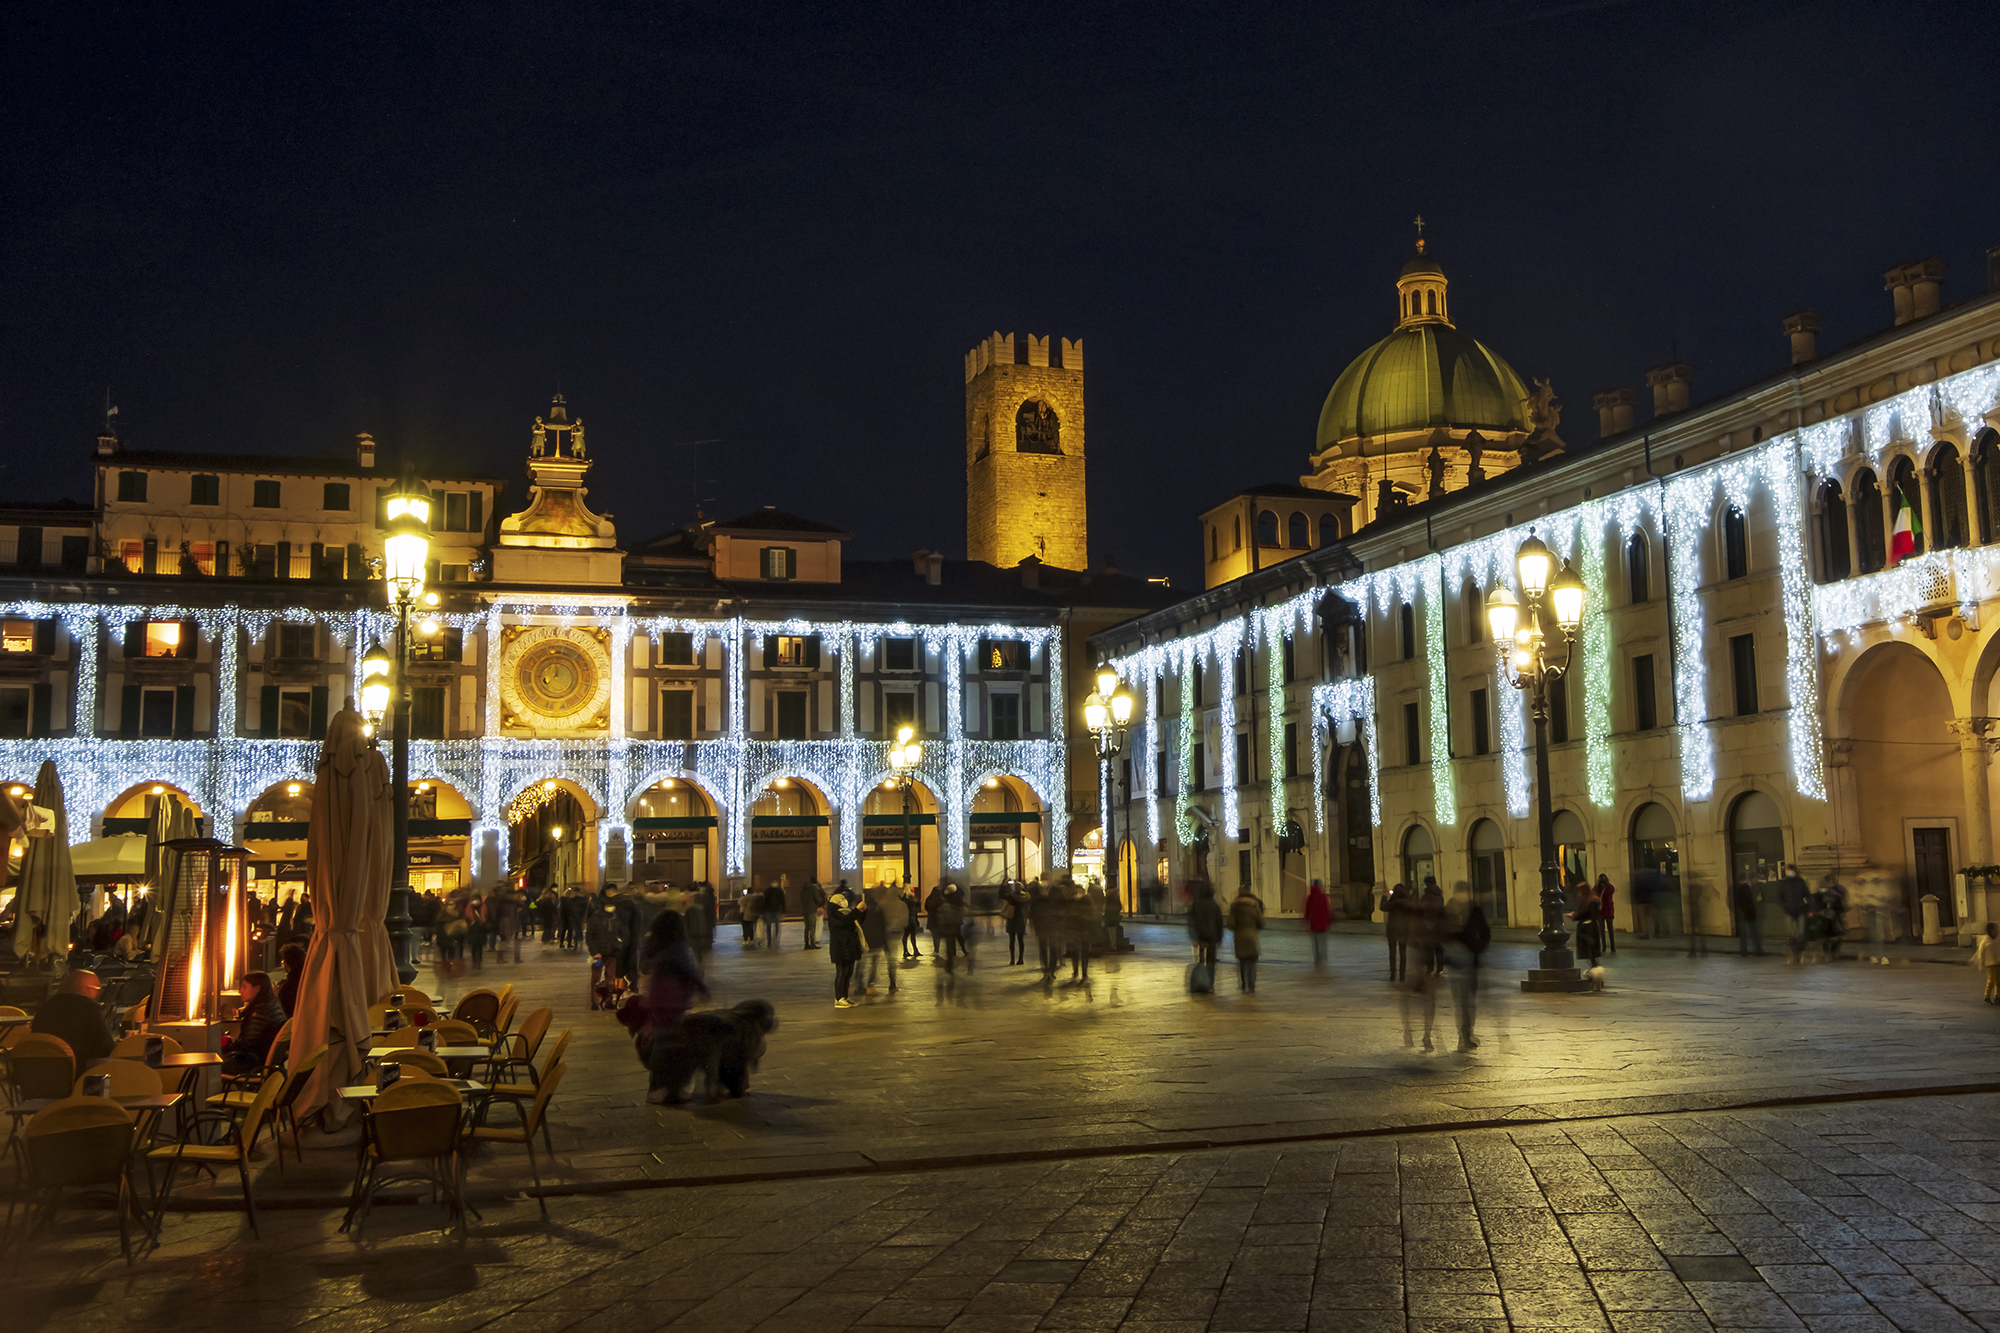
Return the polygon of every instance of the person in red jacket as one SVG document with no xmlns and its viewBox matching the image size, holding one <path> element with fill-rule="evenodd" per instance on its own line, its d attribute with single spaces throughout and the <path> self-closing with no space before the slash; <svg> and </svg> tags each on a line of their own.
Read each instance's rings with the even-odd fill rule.
<svg viewBox="0 0 2000 1333">
<path fill-rule="evenodd" d="M 1320 881 L 1316 879 L 1311 883 L 1304 910 L 1304 916 L 1310 935 L 1315 970 L 1323 970 L 1326 962 L 1327 950 L 1327 935 L 1334 918 L 1333 908 Z"/>
</svg>

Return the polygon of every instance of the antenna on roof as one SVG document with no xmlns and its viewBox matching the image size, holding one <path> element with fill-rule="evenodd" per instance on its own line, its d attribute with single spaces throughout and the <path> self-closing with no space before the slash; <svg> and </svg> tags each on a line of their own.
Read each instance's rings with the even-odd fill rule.
<svg viewBox="0 0 2000 1333">
<path fill-rule="evenodd" d="M 704 484 L 700 467 L 700 446 L 724 442 L 721 437 L 669 443 L 664 448 L 688 447 L 693 450 L 692 480 L 694 493 L 693 506 L 697 523 L 703 519 L 703 505 L 714 500 L 715 496 L 704 496 L 700 493 Z"/>
</svg>

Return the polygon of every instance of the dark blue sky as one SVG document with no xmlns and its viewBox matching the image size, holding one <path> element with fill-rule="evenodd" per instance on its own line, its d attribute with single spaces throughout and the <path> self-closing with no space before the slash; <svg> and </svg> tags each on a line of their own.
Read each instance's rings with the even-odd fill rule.
<svg viewBox="0 0 2000 1333">
<path fill-rule="evenodd" d="M 702 453 L 712 514 L 774 504 L 851 528 L 861 556 L 963 548 L 962 353 L 994 329 L 1085 339 L 1093 556 L 1196 584 L 1195 512 L 1238 488 L 1302 472 L 1323 397 L 1341 367 L 1393 324 L 1393 284 L 1419 210 L 1450 279 L 1457 323 L 1560 392 L 1572 442 L 1596 436 L 1590 395 L 1680 351 L 1703 398 L 1784 368 L 1780 316 L 1805 305 L 1824 311 L 1823 349 L 1861 338 L 1889 322 L 1883 268 L 1932 253 L 1949 261 L 1948 301 L 1982 289 L 1985 247 L 2000 244 L 1991 10 L 1981 5 L 1502 3 L 1296 8 L 1146 5 L 840 7 L 510 5 L 208 9 L 45 5 L 8 21 L 0 286 L 0 496 L 86 498 L 87 456 L 108 386 L 134 447 L 344 453 L 357 430 L 421 456 L 481 461 L 518 480 L 529 424 L 558 382 L 591 431 L 595 497 L 633 541 L 681 522 L 697 493 L 684 440 L 722 438 Z"/>
</svg>

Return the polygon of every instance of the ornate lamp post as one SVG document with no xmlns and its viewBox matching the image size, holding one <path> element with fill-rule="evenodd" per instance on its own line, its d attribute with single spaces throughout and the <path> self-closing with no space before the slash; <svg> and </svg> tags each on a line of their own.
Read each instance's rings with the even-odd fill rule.
<svg viewBox="0 0 2000 1333">
<path fill-rule="evenodd" d="M 1093 735 L 1100 764 L 1106 767 L 1123 753 L 1127 734 L 1126 729 L 1134 708 L 1134 699 L 1130 692 L 1122 687 L 1118 672 L 1106 661 L 1097 670 L 1097 691 L 1087 697 L 1083 705 L 1086 726 Z M 1121 903 L 1119 877 L 1120 869 L 1115 828 L 1116 791 L 1114 778 L 1106 780 L 1113 790 L 1104 810 L 1107 860 L 1106 880 L 1108 904 Z"/>
<path fill-rule="evenodd" d="M 914 740 L 914 727 L 904 726 L 899 729 L 895 746 L 890 749 L 889 760 L 895 785 L 900 792 L 903 823 L 904 878 L 907 883 L 921 884 L 921 858 L 919 846 L 915 880 L 911 879 L 910 857 L 912 806 L 912 794 L 915 781 L 915 772 L 921 761 L 921 745 Z"/>
<path fill-rule="evenodd" d="M 1537 992 L 1580 990 L 1587 988 L 1568 946 L 1570 936 L 1563 924 L 1566 901 L 1555 850 L 1549 764 L 1548 707 L 1551 688 L 1563 688 L 1585 604 L 1585 586 L 1567 563 L 1551 578 L 1555 563 L 1552 551 L 1532 533 L 1517 552 L 1517 566 L 1525 607 L 1503 586 L 1497 586 L 1487 599 L 1487 613 L 1495 644 L 1513 643 L 1508 669 L 1513 687 L 1528 691 L 1535 732 L 1537 809 L 1543 923 L 1539 964 L 1522 984 L 1524 991 Z M 1543 612 L 1551 613 L 1560 644 L 1552 642 L 1543 624 Z M 1561 660 L 1553 658 L 1559 645 Z"/>
<path fill-rule="evenodd" d="M 362 707 L 378 737 L 386 713 L 391 723 L 393 804 L 392 883 L 386 923 L 401 983 L 410 984 L 416 974 L 411 947 L 408 868 L 410 693 L 407 670 L 412 643 L 411 610 L 419 604 L 436 606 L 436 594 L 424 594 L 430 535 L 430 496 L 407 475 L 385 501 L 387 521 L 383 568 L 388 606 L 396 615 L 393 651 L 373 643 L 363 661 Z M 435 633 L 435 623 L 426 618 L 423 632 Z"/>
</svg>

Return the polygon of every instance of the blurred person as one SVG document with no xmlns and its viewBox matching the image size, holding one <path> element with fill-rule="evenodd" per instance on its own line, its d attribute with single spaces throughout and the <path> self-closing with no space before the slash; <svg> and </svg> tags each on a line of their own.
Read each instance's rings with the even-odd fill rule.
<svg viewBox="0 0 2000 1333">
<path fill-rule="evenodd" d="M 1578 953 L 1587 959 L 1591 967 L 1597 967 L 1602 951 L 1601 924 L 1601 905 L 1596 889 L 1588 884 L 1579 889 L 1576 908 L 1568 915 L 1576 922 L 1575 939 Z"/>
<path fill-rule="evenodd" d="M 295 1012 L 297 996 L 306 961 L 306 950 L 295 942 L 280 949 L 279 960 L 286 972 L 285 978 L 278 986 L 277 993 L 280 1005 L 288 1016 Z"/>
<path fill-rule="evenodd" d="M 615 994 L 621 978 L 630 979 L 631 975 L 624 966 L 628 948 L 632 944 L 630 918 L 622 911 L 607 887 L 591 900 L 584 930 L 584 947 L 598 967 L 608 994 Z"/>
<path fill-rule="evenodd" d="M 90 1062 L 108 1057 L 115 1042 L 99 1000 L 100 980 L 96 973 L 85 969 L 71 969 L 65 973 L 57 991 L 40 1001 L 33 1017 L 31 1031 L 57 1037 L 70 1046 L 79 1071 Z"/>
<path fill-rule="evenodd" d="M 561 898 L 553 885 L 545 885 L 534 900 L 535 916 L 540 928 L 540 941 L 545 946 L 554 941 Z"/>
<path fill-rule="evenodd" d="M 1785 875 L 1778 881 L 1777 896 L 1780 907 L 1788 919 L 1790 930 L 1787 945 L 1787 960 L 1789 965 L 1803 965 L 1806 942 L 1807 922 L 1811 909 L 1811 896 L 1806 882 L 1797 873 L 1795 866 L 1789 866 Z"/>
<path fill-rule="evenodd" d="M 510 878 L 496 886 L 489 900 L 489 908 L 492 918 L 496 962 L 508 961 L 508 953 L 511 945 L 513 963 L 520 963 L 520 940 L 525 927 L 524 910 L 524 896 Z"/>
<path fill-rule="evenodd" d="M 669 908 L 658 911 L 649 925 L 640 957 L 645 979 L 646 1026 L 651 1032 L 648 1103 L 658 1105 L 677 1101 L 676 1074 L 686 1056 L 675 1041 L 680 1021 L 697 995 L 704 997 L 710 994 L 689 942 L 683 914 Z"/>
<path fill-rule="evenodd" d="M 755 947 L 757 922 L 761 910 L 762 892 L 746 886 L 739 893 L 737 899 L 742 948 L 746 950 Z"/>
<path fill-rule="evenodd" d="M 1025 965 L 1025 953 L 1027 922 L 1027 898 L 1016 883 L 1009 881 L 1002 890 L 1000 911 L 1008 941 L 1010 965 Z"/>
<path fill-rule="evenodd" d="M 472 971 L 483 970 L 483 956 L 488 937 L 487 905 L 483 894 L 475 890 L 466 901 L 464 915 L 466 930 L 466 942 L 470 955 Z"/>
<path fill-rule="evenodd" d="M 1491 941 L 1491 927 L 1478 903 L 1466 894 L 1455 903 L 1443 948 L 1444 962 L 1452 993 L 1459 1039 L 1458 1050 L 1462 1052 L 1476 1049 L 1480 1044 L 1474 1033 L 1480 978 L 1481 957 Z"/>
<path fill-rule="evenodd" d="M 2000 1005 L 2000 925 L 1989 921 L 1977 942 L 1972 960 L 1973 964 L 1984 972 L 1984 989 L 1983 1002 L 1990 1005 Z"/>
<path fill-rule="evenodd" d="M 455 893 L 442 903 L 434 925 L 434 931 L 438 954 L 438 971 L 448 977 L 462 975 L 464 966 L 464 948 L 469 927 L 465 917 L 465 894 Z"/>
<path fill-rule="evenodd" d="M 824 890 L 815 879 L 809 877 L 800 892 L 800 909 L 803 939 L 802 948 L 806 950 L 819 949 L 820 922 L 823 914 L 826 895 Z"/>
<path fill-rule="evenodd" d="M 569 886 L 563 892 L 560 904 L 559 925 L 561 935 L 560 946 L 573 951 L 581 948 L 590 906 L 589 900 L 579 886 Z"/>
<path fill-rule="evenodd" d="M 1606 874 L 1600 873 L 1595 888 L 1599 903 L 1603 946 L 1605 952 L 1616 954 L 1615 933 L 1615 887 Z"/>
<path fill-rule="evenodd" d="M 760 911 L 763 927 L 763 942 L 765 947 L 775 950 L 780 947 L 781 922 L 788 905 L 786 890 L 787 875 L 780 875 L 776 882 L 768 886 L 764 892 L 760 906 Z"/>
<path fill-rule="evenodd" d="M 1334 917 L 1332 905 L 1319 879 L 1313 879 L 1310 885 L 1304 909 L 1304 918 L 1310 936 L 1314 969 L 1319 971 L 1324 969 L 1327 961 L 1327 939 Z"/>
<path fill-rule="evenodd" d="M 1239 975 L 1239 993 L 1255 993 L 1257 966 L 1261 951 L 1261 931 L 1264 921 L 1263 905 L 1246 883 L 1230 905 L 1229 922 Z"/>
<path fill-rule="evenodd" d="M 920 911 L 917 897 L 914 887 L 905 882 L 901 887 L 898 895 L 904 905 L 904 922 L 902 942 L 905 961 L 916 960 L 923 958 L 920 946 L 921 940 Z"/>
<path fill-rule="evenodd" d="M 947 971 L 955 971 L 958 955 L 964 951 L 968 972 L 972 965 L 969 941 L 966 937 L 968 921 L 964 900 L 956 884 L 948 881 L 941 884 L 933 893 L 928 904 L 929 922 L 933 940 L 933 958 L 943 957 Z"/>
<path fill-rule="evenodd" d="M 1215 901 L 1213 887 L 1205 881 L 1191 885 L 1192 897 L 1187 914 L 1187 931 L 1196 953 L 1196 963 L 1213 971 L 1217 965 L 1217 955 L 1224 928 L 1224 916 L 1221 906 Z"/>
<path fill-rule="evenodd" d="M 1390 960 L 1390 982 L 1394 983 L 1403 980 L 1407 974 L 1408 949 L 1416 905 L 1415 897 L 1406 884 L 1398 882 L 1384 897 L 1385 930 Z"/>
<path fill-rule="evenodd" d="M 1744 876 L 1738 879 L 1731 892 L 1731 905 L 1736 924 L 1740 955 L 1750 951 L 1754 945 L 1755 956 L 1765 956 L 1759 911 L 1760 905 L 1757 891 L 1748 877 Z"/>
<path fill-rule="evenodd" d="M 1423 1027 L 1422 1049 L 1426 1054 L 1434 1051 L 1434 1032 L 1438 975 L 1420 966 L 1413 977 L 1408 977 L 1397 986 L 1405 1047 L 1415 1046 L 1413 1029 L 1415 1013 L 1421 1011 Z"/>
<path fill-rule="evenodd" d="M 898 992 L 896 954 L 891 952 L 892 943 L 899 939 L 905 925 L 905 905 L 894 886 L 883 884 L 865 892 L 866 912 L 861 921 L 862 934 L 867 954 L 868 970 L 865 982 L 865 994 L 875 994 L 879 969 L 886 965 L 888 980 L 888 993 L 893 996 Z"/>
<path fill-rule="evenodd" d="M 1821 910 L 1824 920 L 1824 931 L 1822 938 L 1824 962 L 1837 962 L 1847 929 L 1847 897 L 1845 888 L 1835 880 L 1829 879 L 1821 895 Z"/>
<path fill-rule="evenodd" d="M 1029 886 L 1028 916 L 1037 942 L 1038 960 L 1044 980 L 1052 980 L 1060 957 L 1058 942 L 1061 930 L 1062 907 L 1054 885 L 1038 880 Z"/>
<path fill-rule="evenodd" d="M 1093 906 L 1087 889 L 1066 878 L 1060 885 L 1062 896 L 1059 928 L 1064 950 L 1071 957 L 1071 982 L 1088 982 L 1091 951 L 1101 925 L 1101 908 Z"/>
<path fill-rule="evenodd" d="M 1640 938 L 1655 938 L 1657 929 L 1654 916 L 1653 902 L 1656 891 L 1656 872 L 1640 871 L 1633 874 L 1629 895 L 1631 911 L 1631 933 Z"/>
<path fill-rule="evenodd" d="M 716 927 L 715 916 L 716 897 L 712 888 L 702 883 L 691 896 L 684 914 L 684 925 L 689 946 L 698 966 L 705 972 L 713 947 Z"/>
<path fill-rule="evenodd" d="M 1417 904 L 1424 947 L 1418 956 L 1433 973 L 1441 973 L 1443 968 L 1441 948 L 1446 928 L 1445 900 L 1441 887 L 1433 876 L 1426 875 Z"/>
<path fill-rule="evenodd" d="M 850 995 L 856 965 L 862 956 L 864 946 L 859 923 L 867 911 L 865 901 L 850 891 L 844 878 L 829 895 L 827 910 L 828 953 L 835 969 L 835 1008 L 855 1007 Z"/>
</svg>

